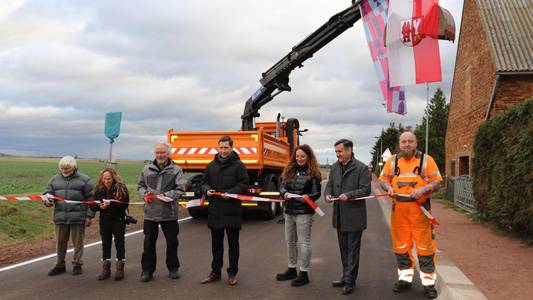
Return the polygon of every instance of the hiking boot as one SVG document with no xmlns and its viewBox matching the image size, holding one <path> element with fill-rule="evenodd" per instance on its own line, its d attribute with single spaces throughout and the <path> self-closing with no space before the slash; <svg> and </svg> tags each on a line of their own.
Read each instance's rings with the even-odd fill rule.
<svg viewBox="0 0 533 300">
<path fill-rule="evenodd" d="M 153 278 L 153 274 L 149 272 L 142 272 L 141 275 L 140 281 L 143 282 L 148 282 L 152 280 Z"/>
<path fill-rule="evenodd" d="M 175 270 L 170 270 L 169 273 L 169 278 L 174 279 L 179 279 L 180 277 L 179 273 L 178 275 L 178 271 L 177 269 Z"/>
<path fill-rule="evenodd" d="M 434 285 L 430 285 L 428 286 L 424 286 L 424 294 L 426 297 L 427 298 L 432 298 L 430 299 L 437 298 L 438 293 L 437 292 Z"/>
<path fill-rule="evenodd" d="M 66 272 L 66 268 L 64 267 L 59 267 L 55 266 L 55 267 L 51 269 L 48 273 L 48 276 L 53 276 L 61 274 Z"/>
<path fill-rule="evenodd" d="M 217 273 L 212 272 L 208 275 L 209 276 L 205 278 L 200 282 L 203 284 L 211 283 L 216 281 L 220 281 L 221 279 L 221 274 L 217 274 Z"/>
<path fill-rule="evenodd" d="M 116 263 L 116 271 L 114 279 L 116 281 L 122 280 L 124 277 L 124 273 L 125 261 L 123 260 L 118 260 Z"/>
<path fill-rule="evenodd" d="M 301 286 L 305 285 L 309 283 L 308 272 L 304 271 L 300 271 L 297 277 L 291 283 L 292 286 L 295 287 Z"/>
<path fill-rule="evenodd" d="M 98 280 L 104 280 L 109 278 L 111 274 L 111 269 L 110 271 L 111 266 L 111 262 L 108 260 L 104 260 L 102 264 L 102 269 L 101 273 L 98 277 Z"/>
<path fill-rule="evenodd" d="M 288 268 L 285 272 L 281 273 L 278 273 L 276 276 L 276 280 L 279 281 L 283 281 L 295 279 L 297 277 L 297 273 L 296 268 Z"/>
<path fill-rule="evenodd" d="M 400 280 L 394 285 L 393 290 L 395 292 L 400 292 L 403 290 L 404 290 L 408 289 L 412 287 L 412 283 L 407 281 L 401 280 Z"/>
<path fill-rule="evenodd" d="M 73 266 L 72 275 L 78 275 L 82 274 L 82 269 L 81 265 L 75 265 Z"/>
<path fill-rule="evenodd" d="M 236 275 L 228 275 L 228 283 L 231 287 L 232 286 L 236 285 L 238 281 L 237 282 Z"/>
</svg>

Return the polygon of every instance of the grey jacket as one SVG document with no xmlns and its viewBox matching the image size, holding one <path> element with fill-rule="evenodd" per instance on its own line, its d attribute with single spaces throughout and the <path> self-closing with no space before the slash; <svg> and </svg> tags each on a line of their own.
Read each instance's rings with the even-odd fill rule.
<svg viewBox="0 0 533 300">
<path fill-rule="evenodd" d="M 92 195 L 93 185 L 90 177 L 76 170 L 71 176 L 65 177 L 60 173 L 53 176 L 48 183 L 44 194 L 48 193 L 57 196 L 61 197 L 67 200 L 80 201 L 88 200 L 92 199 Z M 54 207 L 54 224 L 84 224 L 86 218 L 94 218 L 95 212 L 91 210 L 87 204 L 79 203 L 67 203 L 60 201 L 56 201 Z"/>
<path fill-rule="evenodd" d="M 171 202 L 165 202 L 158 199 L 154 199 L 145 205 L 144 212 L 144 219 L 157 222 L 177 220 L 179 207 L 178 198 L 184 194 L 184 188 L 183 171 L 173 161 L 169 161 L 166 167 L 160 170 L 155 161 L 145 166 L 138 180 L 138 191 L 142 198 L 149 192 L 153 195 L 162 195 L 175 199 Z"/>
<path fill-rule="evenodd" d="M 371 191 L 371 176 L 366 165 L 353 157 L 343 171 L 340 162 L 334 163 L 331 167 L 329 178 L 324 195 L 330 195 L 337 198 L 342 193 L 346 194 L 349 198 L 356 198 L 370 195 Z M 332 219 L 333 227 L 341 231 L 361 231 L 367 228 L 366 205 L 365 200 L 349 201 L 334 201 L 334 210 Z"/>
</svg>

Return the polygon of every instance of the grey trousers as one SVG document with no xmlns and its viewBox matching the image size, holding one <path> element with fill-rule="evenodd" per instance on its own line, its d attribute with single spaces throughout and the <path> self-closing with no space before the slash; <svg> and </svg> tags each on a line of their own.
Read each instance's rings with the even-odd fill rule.
<svg viewBox="0 0 533 300">
<path fill-rule="evenodd" d="M 311 240 L 311 229 L 313 221 L 313 217 L 311 214 L 291 215 L 285 214 L 285 235 L 287 243 L 288 261 L 288 268 L 297 268 L 298 249 L 300 251 L 301 259 L 300 271 L 307 272 L 309 267 L 312 253 Z"/>
<path fill-rule="evenodd" d="M 55 224 L 55 231 L 57 243 L 56 244 L 57 260 L 56 267 L 65 267 L 65 257 L 67 251 L 69 236 L 74 246 L 74 256 L 72 261 L 73 265 L 77 265 L 81 266 L 83 264 L 82 259 L 84 245 L 83 245 L 85 229 L 85 224 Z"/>
<path fill-rule="evenodd" d="M 357 279 L 359 266 L 360 251 L 361 243 L 362 231 L 341 231 L 337 230 L 339 246 L 340 250 L 343 272 L 343 276 L 341 280 L 345 282 L 345 286 L 346 285 L 354 286 Z"/>
</svg>

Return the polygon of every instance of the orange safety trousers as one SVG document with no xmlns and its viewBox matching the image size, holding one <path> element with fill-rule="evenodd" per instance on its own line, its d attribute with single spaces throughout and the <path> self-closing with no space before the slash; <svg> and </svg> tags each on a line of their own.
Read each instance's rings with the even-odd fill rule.
<svg viewBox="0 0 533 300">
<path fill-rule="evenodd" d="M 396 255 L 398 266 L 399 279 L 406 281 L 411 282 L 414 275 L 414 261 L 412 251 L 413 246 L 416 246 L 416 252 L 418 257 L 423 285 L 430 285 L 434 284 L 436 277 L 435 268 L 436 262 L 435 255 L 436 249 L 435 234 L 433 226 L 430 221 L 423 213 L 415 202 L 402 202 L 394 199 L 391 221 L 391 235 L 393 251 Z M 429 203 L 425 201 L 424 205 L 429 211 Z"/>
</svg>

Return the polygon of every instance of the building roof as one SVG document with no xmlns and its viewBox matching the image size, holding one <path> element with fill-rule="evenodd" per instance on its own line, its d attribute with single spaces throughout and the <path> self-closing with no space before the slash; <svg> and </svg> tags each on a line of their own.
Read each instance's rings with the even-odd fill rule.
<svg viewBox="0 0 533 300">
<path fill-rule="evenodd" d="M 533 0 L 476 0 L 478 5 L 483 26 L 486 32 L 494 63 L 496 72 L 533 72 Z"/>
</svg>

